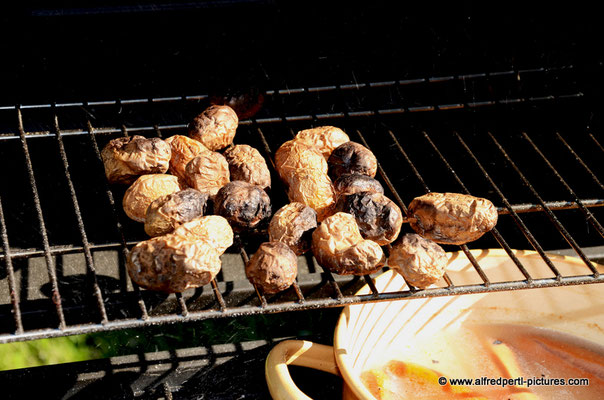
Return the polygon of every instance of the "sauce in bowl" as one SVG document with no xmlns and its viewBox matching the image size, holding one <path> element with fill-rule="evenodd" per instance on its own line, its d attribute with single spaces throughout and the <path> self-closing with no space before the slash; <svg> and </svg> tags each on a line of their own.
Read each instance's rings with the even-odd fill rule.
<svg viewBox="0 0 604 400">
<path fill-rule="evenodd" d="M 472 325 L 468 324 L 455 331 L 445 331 L 405 349 L 401 354 L 363 372 L 361 378 L 364 384 L 377 399 L 538 399 L 604 399 L 604 346 L 575 336 L 549 329 L 513 324 L 488 324 Z"/>
</svg>

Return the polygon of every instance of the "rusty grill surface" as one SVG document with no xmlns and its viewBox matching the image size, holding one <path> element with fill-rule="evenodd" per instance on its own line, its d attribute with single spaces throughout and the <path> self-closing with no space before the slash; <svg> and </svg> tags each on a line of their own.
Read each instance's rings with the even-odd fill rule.
<svg viewBox="0 0 604 400">
<path fill-rule="evenodd" d="M 380 162 L 378 176 L 388 195 L 405 213 L 410 200 L 429 191 L 469 193 L 492 200 L 500 211 L 498 227 L 477 241 L 464 246 L 445 246 L 446 251 L 464 251 L 483 283 L 458 287 L 446 274 L 440 287 L 391 293 L 377 293 L 371 277 L 341 277 L 322 269 L 309 254 L 299 258 L 300 272 L 296 285 L 281 294 L 265 296 L 246 281 L 242 266 L 267 235 L 239 236 L 223 258 L 223 271 L 211 285 L 170 296 L 133 287 L 125 271 L 125 260 L 129 247 L 146 238 L 142 225 L 127 219 L 120 204 L 125 188 L 107 184 L 99 152 L 110 139 L 123 135 L 168 136 L 186 133 L 187 122 L 210 103 L 207 95 L 105 100 L 54 104 L 28 104 L 0 106 L 0 238 L 0 342 L 5 342 L 224 317 L 341 306 L 367 302 L 604 282 L 593 262 L 604 254 L 602 159 L 604 155 L 604 138 L 599 128 L 600 110 L 594 110 L 594 100 L 581 82 L 579 71 L 571 65 L 562 67 L 493 71 L 451 76 L 419 76 L 400 80 L 264 90 L 262 110 L 252 118 L 241 121 L 235 142 L 253 145 L 271 162 L 275 149 L 299 130 L 318 125 L 333 125 L 343 128 L 352 139 L 372 149 Z M 493 283 L 470 252 L 470 248 L 502 248 L 510 257 L 524 279 Z M 551 278 L 532 278 L 511 249 L 534 249 L 551 269 Z M 561 249 L 582 260 L 585 265 L 583 276 L 562 276 L 546 253 Z M 274 212 L 288 201 L 273 166 L 271 195 Z M 353 294 L 366 282 L 373 293 L 359 296 Z"/>
</svg>

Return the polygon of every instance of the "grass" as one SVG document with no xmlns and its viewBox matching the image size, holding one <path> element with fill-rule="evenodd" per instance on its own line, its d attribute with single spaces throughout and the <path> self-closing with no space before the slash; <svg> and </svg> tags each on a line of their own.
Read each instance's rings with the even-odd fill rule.
<svg viewBox="0 0 604 400">
<path fill-rule="evenodd" d="M 0 370 L 16 369 L 104 358 L 130 354 L 144 353 L 174 349 L 230 343 L 238 343 L 255 340 L 270 340 L 283 337 L 306 337 L 312 335 L 331 337 L 341 308 L 321 310 L 302 311 L 224 319 L 214 319 L 183 324 L 153 326 L 142 329 L 132 329 L 56 338 L 4 344 L 0 344 Z"/>
</svg>

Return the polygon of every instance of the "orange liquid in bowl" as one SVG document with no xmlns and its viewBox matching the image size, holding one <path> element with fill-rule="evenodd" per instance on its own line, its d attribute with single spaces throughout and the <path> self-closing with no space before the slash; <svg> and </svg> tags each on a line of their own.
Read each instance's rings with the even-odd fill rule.
<svg viewBox="0 0 604 400">
<path fill-rule="evenodd" d="M 585 399 L 604 399 L 604 345 L 549 329 L 510 324 L 468 325 L 453 332 L 443 332 L 425 341 L 420 342 L 409 357 L 397 357 L 362 373 L 361 378 L 364 384 L 377 399 L 384 400 L 409 399 Z M 461 381 L 452 381 L 456 379 L 470 379 L 472 383 Z M 497 383 L 486 381 L 499 378 Z M 571 378 L 577 385 L 570 385 Z"/>
</svg>

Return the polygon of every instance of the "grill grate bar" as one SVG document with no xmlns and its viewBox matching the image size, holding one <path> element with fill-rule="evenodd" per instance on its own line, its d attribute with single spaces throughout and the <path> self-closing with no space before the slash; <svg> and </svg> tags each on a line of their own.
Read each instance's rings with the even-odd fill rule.
<svg viewBox="0 0 604 400">
<path fill-rule="evenodd" d="M 438 109 L 443 110 L 452 109 L 450 104 L 442 105 L 419 106 L 415 107 L 384 109 L 364 111 L 357 111 L 330 113 L 324 113 L 316 115 L 312 114 L 306 114 L 291 116 L 248 119 L 239 121 L 239 125 L 243 126 L 255 124 L 269 124 L 305 121 L 315 122 L 326 119 L 335 119 L 351 117 L 367 117 L 394 114 L 400 114 L 410 112 L 430 112 Z M 144 126 L 132 127 L 122 126 L 118 128 L 112 127 L 108 127 L 96 128 L 97 134 L 111 134 L 120 133 L 124 134 L 124 131 L 153 132 L 156 128 L 153 126 L 142 125 Z M 563 97 L 561 96 L 549 96 L 545 98 L 513 99 L 498 100 L 502 104 L 509 104 L 526 103 L 544 101 L 554 101 Z M 454 109 L 471 109 L 491 105 L 496 105 L 497 101 L 487 101 L 483 102 L 472 102 L 454 107 Z M 43 131 L 29 132 L 25 133 L 29 137 L 41 138 L 55 136 L 52 132 L 44 130 Z M 180 130 L 188 128 L 188 124 L 173 124 L 171 125 L 158 125 L 158 128 L 165 130 Z M 63 130 L 63 136 L 82 135 L 87 134 L 87 130 L 83 129 Z M 0 133 L 0 141 L 20 138 L 18 134 L 12 133 Z M 565 98 L 584 96 L 580 93 L 565 96 Z"/>
<path fill-rule="evenodd" d="M 504 206 L 497 209 L 499 215 L 511 215 L 513 210 L 517 214 L 538 212 L 542 212 L 544 208 L 539 204 L 523 203 L 521 204 L 511 204 L 511 210 Z M 40 256 L 44 256 L 44 250 L 32 249 L 11 248 L 11 259 L 19 259 Z M 56 255 L 79 253 L 84 250 L 82 246 L 72 245 L 61 245 L 59 246 L 51 246 L 50 249 L 51 254 Z M 572 201 L 545 201 L 546 206 L 553 211 L 577 209 L 578 205 Z M 121 243 L 112 242 L 108 243 L 89 243 L 90 249 L 94 251 L 101 250 L 108 250 L 121 247 Z M 600 207 L 604 207 L 604 199 L 580 199 L 584 206 L 588 208 Z M 135 246 L 139 241 L 126 241 L 126 247 Z M 0 260 L 5 259 L 5 254 L 0 252 Z M 404 223 L 409 221 L 404 219 Z"/>
<path fill-rule="evenodd" d="M 69 168 L 69 163 L 61 134 L 57 115 L 55 113 L 54 118 L 54 125 L 58 146 L 64 169 L 64 173 L 68 185 L 77 222 L 82 242 L 87 271 L 92 281 L 92 289 L 97 302 L 97 306 L 101 319 L 101 323 L 107 323 L 108 319 L 102 292 L 99 285 L 95 267 L 86 232 L 77 196 Z"/>
<path fill-rule="evenodd" d="M 597 147 L 603 152 L 604 152 L 604 148 L 600 142 L 596 139 L 594 135 L 590 133 L 589 136 Z"/>
<path fill-rule="evenodd" d="M 496 146 L 509 163 L 517 173 L 525 185 L 533 194 L 542 206 L 543 209 L 548 217 L 569 244 L 577 253 L 593 273 L 596 278 L 599 274 L 599 273 L 580 248 L 576 242 L 549 208 L 547 208 L 546 204 L 538 193 L 504 149 L 491 132 L 489 132 L 489 135 Z"/>
<path fill-rule="evenodd" d="M 247 265 L 249 261 L 249 257 L 239 237 L 237 239 L 238 245 L 240 249 L 240 254 L 242 258 L 245 267 Z M 253 286 L 258 297 L 260 301 L 262 309 L 268 305 L 266 298 L 264 295 L 263 291 L 259 289 L 256 285 L 252 283 Z"/>
<path fill-rule="evenodd" d="M 582 159 L 572 148 L 564 139 L 559 132 L 555 132 L 557 137 L 574 157 L 588 173 L 591 176 L 592 180 L 600 186 L 600 188 L 604 190 L 604 184 L 601 183 L 597 177 L 593 172 L 586 164 Z"/>
<path fill-rule="evenodd" d="M 334 292 L 335 298 L 338 300 L 342 300 L 344 297 L 342 292 L 331 271 L 321 266 L 328 281 Z M 296 135 L 294 131 L 291 127 L 288 127 L 289 129 L 290 134 L 293 138 Z M 273 162 L 273 161 L 271 157 L 271 162 Z M 285 115 L 284 118 L 284 123 L 285 121 Z M 274 167 L 274 163 L 273 163 L 273 167 Z"/>
<path fill-rule="evenodd" d="M 185 301 L 183 297 L 182 298 L 182 293 L 175 293 L 175 295 L 176 299 L 181 311 L 181 315 L 184 317 L 187 317 L 189 312 Z M 158 126 L 159 125 L 154 125 L 154 129 L 157 137 L 162 138 L 163 138 L 161 131 Z"/>
<path fill-rule="evenodd" d="M 246 315 L 255 315 L 265 313 L 276 313 L 284 311 L 306 310 L 330 307 L 340 307 L 344 305 L 370 302 L 420 298 L 449 296 L 502 291 L 554 287 L 585 284 L 604 283 L 604 274 L 597 277 L 590 275 L 582 275 L 580 276 L 566 276 L 559 280 L 552 278 L 536 279 L 530 282 L 524 280 L 520 281 L 494 282 L 487 288 L 484 284 L 477 284 L 450 288 L 443 287 L 425 289 L 420 291 L 384 292 L 377 297 L 373 294 L 348 296 L 342 299 L 325 298 L 308 300 L 304 303 L 270 304 L 265 308 L 256 307 L 230 308 L 222 313 L 215 310 L 191 311 L 187 320 L 192 321 L 214 318 L 231 317 Z M 130 319 L 118 321 L 112 321 L 109 325 L 93 324 L 70 326 L 63 331 L 48 329 L 33 331 L 19 335 L 0 335 L 0 342 L 11 342 L 28 339 L 28 340 L 61 336 L 65 334 L 80 334 L 119 329 L 138 328 L 143 327 L 150 323 L 155 325 L 181 322 L 182 316 L 169 314 L 167 315 L 150 316 L 148 322 L 140 319 Z"/>
<path fill-rule="evenodd" d="M 469 147 L 459 134 L 458 132 L 454 132 L 458 140 L 484 176 L 499 196 L 507 209 L 512 216 L 515 222 L 533 247 L 538 253 L 550 269 L 555 275 L 558 280 L 562 276 L 551 260 L 546 254 L 542 247 L 518 215 L 517 212 L 509 202 L 507 198 L 496 184 L 483 166 L 479 161 L 475 154 L 471 151 Z"/>
<path fill-rule="evenodd" d="M 378 161 L 377 166 L 380 175 L 394 196 L 398 204 L 401 208 L 406 217 L 408 209 L 397 190 L 392 183 L 389 177 L 384 170 L 380 163 Z M 366 147 L 370 150 L 371 149 L 366 140 L 362 134 L 358 129 L 356 132 L 362 143 Z"/>
<path fill-rule="evenodd" d="M 212 279 L 211 284 L 214 295 L 219 305 L 221 313 L 227 310 L 227 306 L 225 301 L 221 293 L 220 292 L 219 288 L 215 279 Z"/>
<path fill-rule="evenodd" d="M 482 73 L 415 78 L 411 78 L 402 80 L 382 81 L 348 84 L 342 84 L 307 87 L 289 88 L 268 90 L 264 91 L 264 95 L 272 96 L 289 95 L 307 92 L 311 93 L 318 92 L 329 92 L 337 90 L 359 90 L 364 88 L 408 86 L 408 85 L 437 83 L 447 81 L 467 81 L 507 75 L 516 75 L 520 80 L 522 75 L 527 75 L 537 73 L 541 74 L 569 70 L 573 69 L 572 65 L 543 68 L 524 69 L 497 71 Z M 210 97 L 206 94 L 198 94 L 200 95 L 178 96 L 170 96 L 124 99 L 112 100 L 82 101 L 59 103 L 52 104 L 48 103 L 24 105 L 10 105 L 0 106 L 0 110 L 14 110 L 18 108 L 25 109 L 43 109 L 55 107 L 80 107 L 104 105 L 159 103 L 184 101 L 200 101 Z"/>
<path fill-rule="evenodd" d="M 275 171 L 275 167 L 273 153 L 271 148 L 267 141 L 265 136 L 261 129 L 255 124 L 254 129 L 258 134 L 262 143 L 265 152 L 270 164 Z M 296 279 L 292 285 L 297 297 L 299 302 L 304 302 L 305 300 L 304 296 Z M 273 185 L 274 187 L 274 182 Z"/>
<path fill-rule="evenodd" d="M 405 151 L 400 143 L 394 134 L 392 130 L 388 129 L 388 133 L 395 145 L 399 151 L 403 156 L 412 170 L 414 174 L 426 193 L 430 192 L 429 188 L 419 171 L 408 155 Z M 488 278 L 473 255 L 469 252 L 467 246 L 463 245 L 461 248 L 467 256 L 473 266 L 483 281 L 484 284 L 488 286 L 490 282 Z M 449 286 L 453 286 L 453 285 L 448 275 L 445 273 L 444 277 Z"/>
<path fill-rule="evenodd" d="M 496 228 L 492 228 L 491 233 L 510 257 L 525 277 L 529 282 L 533 279 L 526 269 L 515 255 L 510 247 Z M 440 150 L 432 140 L 427 132 L 424 130 L 423 135 L 439 157 L 449 172 L 454 178 L 466 194 L 471 194 L 467 188 L 463 183 L 453 168 L 449 163 Z"/>
<path fill-rule="evenodd" d="M 12 258 L 4 213 L 1 198 L 0 199 L 0 234 L 5 254 L 5 264 L 7 275 L 11 301 L 12 306 L 13 316 L 15 322 L 16 334 L 24 333 L 20 308 L 19 295 L 18 297 L 15 281 L 14 268 L 12 262 Z"/>
<path fill-rule="evenodd" d="M 123 260 L 127 260 L 128 254 L 128 250 L 122 224 L 118 215 L 115 200 L 112 192 L 106 179 L 103 179 L 105 187 L 105 191 L 116 226 L 118 233 L 120 242 L 120 248 Z M 88 133 L 98 162 L 104 174 L 104 166 L 96 137 L 95 129 L 93 127 L 89 119 L 87 121 Z M 137 284 L 132 283 L 133 288 L 141 314 L 141 318 L 147 321 L 149 317 L 146 305 Z M 126 283 L 127 275 L 126 266 L 120 269 L 120 281 L 124 286 Z M 122 287 L 122 291 L 126 292 L 126 287 Z"/>
<path fill-rule="evenodd" d="M 378 168 L 380 175 L 384 180 L 389 188 L 392 192 L 395 197 L 405 216 L 406 217 L 408 213 L 408 210 L 401 197 L 396 189 L 392 184 L 389 178 L 378 161 Z M 371 150 L 366 140 L 362 134 L 358 129 L 357 134 L 361 140 L 364 146 Z M 449 288 L 454 286 L 452 281 L 446 272 L 443 277 L 447 284 Z"/>
<path fill-rule="evenodd" d="M 62 301 L 59 289 L 55 263 L 50 252 L 50 248 L 48 236 L 45 224 L 33 168 L 25 133 L 23 126 L 22 114 L 20 108 L 17 108 L 17 116 L 18 128 L 21 138 L 22 149 L 24 154 L 34 203 L 39 224 L 40 232 L 42 239 L 46 264 L 52 292 L 52 302 L 54 303 L 59 322 L 59 329 L 66 329 L 66 323 L 62 306 Z"/>
<path fill-rule="evenodd" d="M 370 275 L 363 275 L 364 279 L 371 291 L 375 296 L 379 295 L 379 292 L 376 287 L 374 281 L 371 277 Z"/>
<path fill-rule="evenodd" d="M 604 229 L 597 219 L 593 215 L 583 204 L 579 197 L 577 195 L 555 168 L 548 159 L 528 135 L 525 131 L 523 134 L 524 138 L 530 143 L 533 148 L 541 157 L 568 192 L 571 196 L 587 219 L 598 232 L 602 236 L 604 237 Z M 575 154 L 573 150 L 568 146 L 569 150 L 574 154 Z M 558 134 L 558 137 L 563 141 L 562 137 Z"/>
<path fill-rule="evenodd" d="M 175 293 L 175 297 L 176 297 L 178 303 L 181 310 L 181 314 L 183 317 L 187 317 L 189 312 L 185 301 L 182 295 L 182 293 Z"/>
</svg>

